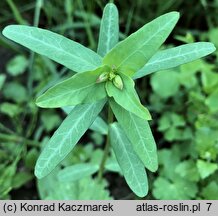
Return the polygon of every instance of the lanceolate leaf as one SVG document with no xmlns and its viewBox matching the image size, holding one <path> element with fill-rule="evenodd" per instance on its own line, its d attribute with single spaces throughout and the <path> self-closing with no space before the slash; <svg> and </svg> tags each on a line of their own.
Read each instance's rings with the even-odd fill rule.
<svg viewBox="0 0 218 216">
<path fill-rule="evenodd" d="M 108 133 L 108 126 L 106 122 L 99 116 L 97 116 L 95 120 L 91 126 L 88 128 L 99 133 L 105 135 Z M 74 106 L 70 106 L 72 107 L 62 107 L 62 111 L 63 109 L 65 113 L 68 114 L 76 107 Z"/>
<path fill-rule="evenodd" d="M 89 127 L 93 122 L 103 107 L 106 101 L 102 100 L 97 103 L 80 105 L 76 106 L 63 122 L 59 128 L 56 131 L 49 141 L 50 142 L 46 145 L 38 159 L 35 169 L 35 174 L 38 178 L 42 178 L 51 172 L 67 155 L 71 151 L 82 136 Z"/>
<path fill-rule="evenodd" d="M 101 22 L 99 40 L 98 45 L 98 49 L 97 51 L 99 55 L 104 56 L 116 45 L 118 41 L 119 31 L 118 15 L 118 11 L 116 7 L 113 3 L 109 3 L 109 5 L 108 3 L 104 9 L 103 14 L 103 16 Z"/>
<path fill-rule="evenodd" d="M 205 56 L 215 51 L 215 49 L 216 49 L 212 43 L 206 42 L 196 42 L 198 43 L 187 44 L 157 52 L 148 62 L 146 65 L 133 75 L 133 79 L 141 78 L 142 77 L 154 72 L 171 68 L 193 61 L 197 59 Z"/>
<path fill-rule="evenodd" d="M 101 65 L 101 57 L 91 50 L 74 41 L 64 37 L 60 35 L 44 29 L 39 28 L 20 25 L 11 25 L 6 27 L 3 31 L 3 35 L 8 38 L 30 49 L 39 54 L 44 55 L 53 60 L 59 63 L 76 72 L 84 72 L 89 70 L 93 70 Z"/>
<path fill-rule="evenodd" d="M 110 126 L 109 131 L 111 143 L 114 152 L 116 157 L 124 176 L 127 183 L 131 189 L 137 196 L 142 197 L 146 196 L 148 189 L 147 176 L 143 164 L 134 151 L 130 142 L 127 138 L 124 132 L 119 126 L 116 122 Z"/>
<path fill-rule="evenodd" d="M 109 97 L 113 97 L 116 102 L 117 103 L 125 109 L 146 120 L 151 120 L 151 117 L 149 111 L 141 104 L 139 100 L 136 92 L 134 88 L 134 81 L 129 77 L 123 74 L 122 75 L 120 74 L 121 78 L 122 77 L 124 88 L 121 90 L 114 86 L 112 82 L 108 81 L 106 84 L 106 90 Z"/>
<path fill-rule="evenodd" d="M 144 164 L 146 168 L 153 172 L 157 170 L 158 166 L 157 155 L 157 151 L 155 141 L 152 134 L 151 130 L 147 121 L 124 109 L 116 103 L 111 99 L 110 101 L 110 105 L 119 123 L 122 127 L 126 134 L 126 135 L 131 142 L 134 149 L 138 156 Z"/>
<path fill-rule="evenodd" d="M 98 170 L 99 166 L 94 164 L 88 163 L 84 163 L 82 164 L 78 164 L 64 168 L 64 169 L 59 171 L 58 175 L 58 179 L 63 182 L 70 182 L 74 181 L 79 180 L 82 178 L 89 176 L 93 174 Z"/>
<path fill-rule="evenodd" d="M 122 172 L 116 158 L 114 157 L 112 158 L 108 158 L 105 165 L 105 169 L 110 171 L 112 172 L 116 172 L 122 175 Z"/>
<path fill-rule="evenodd" d="M 111 66 L 115 65 L 119 72 L 121 72 L 127 75 L 132 75 L 145 65 L 145 64 L 156 52 L 161 45 L 166 39 L 179 19 L 179 12 L 172 12 L 161 16 L 152 21 L 144 26 L 124 40 L 116 45 L 105 57 L 103 60 L 103 63 Z"/>
<path fill-rule="evenodd" d="M 98 83 L 97 85 L 96 81 L 98 77 L 102 72 L 103 71 L 108 70 L 108 66 L 103 66 L 103 67 L 96 69 L 97 70 L 77 74 L 66 80 L 56 85 L 45 92 L 44 94 L 37 98 L 36 103 L 38 106 L 46 108 L 54 108 L 66 106 L 70 106 L 79 104 L 84 103 L 89 103 L 97 101 L 102 99 L 106 97 L 106 93 L 104 85 L 104 83 Z"/>
<path fill-rule="evenodd" d="M 100 117 L 98 116 L 90 127 L 90 129 L 99 133 L 105 135 L 108 133 L 108 126 L 104 120 Z"/>
</svg>

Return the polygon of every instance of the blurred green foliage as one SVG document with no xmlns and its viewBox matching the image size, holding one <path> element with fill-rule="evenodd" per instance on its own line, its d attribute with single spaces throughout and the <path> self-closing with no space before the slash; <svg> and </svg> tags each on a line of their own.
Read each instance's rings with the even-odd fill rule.
<svg viewBox="0 0 218 216">
<path fill-rule="evenodd" d="M 121 186 L 119 175 L 122 175 L 113 156 L 107 161 L 106 168 L 115 172 L 117 182 L 107 175 L 103 182 L 99 183 L 91 177 L 86 177 L 79 181 L 63 184 L 57 178 L 58 170 L 66 166 L 86 162 L 98 163 L 103 151 L 94 149 L 96 145 L 103 145 L 105 137 L 99 133 L 90 131 L 76 148 L 55 172 L 37 183 L 37 189 L 33 174 L 36 159 L 43 144 L 58 126 L 65 115 L 62 110 L 39 110 L 34 103 L 34 99 L 45 90 L 55 83 L 73 73 L 46 58 L 37 55 L 33 55 L 21 47 L 7 40 L 0 34 L 0 176 L 0 199 L 97 199 L 122 199 L 123 195 L 128 197 L 130 192 L 124 187 L 117 193 L 117 188 Z M 139 84 L 138 92 L 141 96 L 142 101 L 149 105 L 149 109 L 153 115 L 152 127 L 159 151 L 159 169 L 155 175 L 149 174 L 153 182 L 148 198 L 155 199 L 218 199 L 218 135 L 218 51 L 213 55 L 204 60 L 200 60 L 169 70 L 159 72 L 142 79 Z M 97 45 L 99 24 L 103 8 L 108 1 L 93 0 L 89 1 L 81 0 L 60 0 L 34 1 L 7 0 L 0 2 L 0 28 L 12 23 L 36 25 L 39 17 L 38 25 L 69 37 L 95 50 Z M 213 42 L 218 48 L 218 32 L 217 28 L 218 0 L 196 0 L 192 1 L 172 0 L 161 1 L 155 0 L 118 1 L 113 1 L 119 7 L 121 32 L 120 39 L 124 38 L 139 27 L 156 17 L 168 11 L 176 10 L 180 12 L 182 16 L 174 34 L 167 41 L 169 45 L 192 42 L 198 40 Z M 87 136 L 91 138 L 92 143 L 87 144 Z M 62 188 L 58 192 L 55 188 Z M 137 198 L 130 195 L 132 199 Z"/>
<path fill-rule="evenodd" d="M 153 93 L 148 96 L 150 101 L 151 107 L 157 115 L 157 129 L 161 134 L 162 138 L 159 142 L 162 149 L 159 150 L 159 175 L 154 181 L 152 194 L 158 199 L 217 199 L 218 195 L 208 196 L 210 188 L 209 186 L 212 182 L 215 189 L 218 185 L 217 178 L 218 138 L 217 134 L 218 128 L 217 119 L 218 115 L 216 103 L 217 103 L 218 97 L 214 96 L 218 89 L 217 81 L 218 77 L 215 66 L 203 60 L 198 60 L 169 71 L 159 72 L 151 76 L 151 85 Z M 170 188 L 167 191 L 163 188 Z"/>
</svg>

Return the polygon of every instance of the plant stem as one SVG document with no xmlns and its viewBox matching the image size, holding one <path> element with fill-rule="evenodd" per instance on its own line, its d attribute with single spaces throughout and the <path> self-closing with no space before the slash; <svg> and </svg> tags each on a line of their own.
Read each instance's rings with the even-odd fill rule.
<svg viewBox="0 0 218 216">
<path fill-rule="evenodd" d="M 1 123 L 0 124 L 0 130 L 2 130 L 10 134 L 14 134 L 14 130 L 13 132 L 12 130 L 8 128 L 4 125 Z"/>
<path fill-rule="evenodd" d="M 31 51 L 30 53 L 29 62 L 30 62 L 29 65 L 29 72 L 28 83 L 28 87 L 30 95 L 30 96 L 32 95 L 33 81 L 33 77 L 32 72 L 33 74 L 33 68 L 35 57 L 35 53 Z M 41 9 L 43 4 L 43 0 L 36 0 L 36 5 L 34 15 L 34 19 L 33 23 L 35 27 L 38 27 L 40 15 Z"/>
<path fill-rule="evenodd" d="M 78 3 L 80 8 L 83 13 L 84 11 L 84 15 L 82 16 L 84 23 L 87 35 L 88 35 L 88 39 L 90 44 L 90 48 L 93 49 L 94 49 L 96 44 L 95 43 L 95 42 L 92 30 L 90 25 L 89 14 L 87 13 L 85 13 L 85 11 L 84 7 L 83 2 L 79 0 Z"/>
<path fill-rule="evenodd" d="M 4 141 L 15 142 L 24 142 L 28 145 L 36 147 L 40 147 L 40 143 L 36 141 L 31 140 L 15 135 L 11 135 L 0 133 L 0 140 Z"/>
<path fill-rule="evenodd" d="M 110 148 L 108 147 L 110 147 L 110 143 L 109 132 L 108 132 L 106 140 L 106 143 L 103 156 L 101 161 L 99 170 L 98 175 L 98 180 L 101 181 L 102 179 L 103 174 L 104 170 L 104 168 L 109 152 Z M 108 104 L 108 125 L 113 122 L 113 113 L 110 106 Z"/>
<path fill-rule="evenodd" d="M 14 4 L 13 0 L 7 0 L 7 2 L 11 9 L 15 19 L 20 25 L 27 25 L 27 22 L 24 20 L 15 4 Z"/>
</svg>

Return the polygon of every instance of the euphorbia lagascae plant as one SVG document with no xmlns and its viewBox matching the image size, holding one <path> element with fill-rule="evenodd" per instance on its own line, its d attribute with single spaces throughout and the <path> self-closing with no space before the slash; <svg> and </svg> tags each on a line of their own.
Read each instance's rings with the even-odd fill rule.
<svg viewBox="0 0 218 216">
<path fill-rule="evenodd" d="M 82 136 L 94 122 L 103 108 L 106 103 L 108 104 L 108 125 L 107 138 L 104 155 L 100 164 L 84 164 L 78 167 L 81 169 L 80 176 L 91 175 L 99 170 L 99 178 L 101 179 L 107 156 L 110 152 L 110 145 L 115 155 L 118 163 L 121 169 L 125 179 L 130 188 L 137 196 L 142 197 L 146 196 L 148 189 L 147 177 L 145 168 L 153 172 L 157 171 L 158 165 L 157 154 L 155 142 L 150 129 L 148 121 L 151 120 L 151 116 L 147 108 L 141 104 L 139 97 L 134 87 L 134 80 L 156 71 L 171 68 L 194 60 L 212 53 L 215 49 L 214 45 L 208 42 L 201 42 L 184 45 L 160 51 L 157 51 L 170 33 L 176 24 L 179 18 L 179 12 L 170 12 L 159 17 L 145 25 L 121 42 L 118 42 L 119 29 L 118 24 L 118 12 L 116 6 L 111 3 L 106 5 L 104 10 L 100 28 L 100 33 L 97 53 L 72 40 L 66 38 L 50 31 L 34 27 L 19 25 L 11 25 L 6 27 L 3 31 L 3 35 L 12 40 L 24 46 L 61 64 L 77 73 L 70 78 L 63 81 L 50 88 L 36 100 L 36 104 L 40 107 L 47 108 L 55 108 L 68 106 L 72 106 L 71 111 L 44 148 L 36 164 L 35 170 L 35 174 L 38 178 L 42 178 L 49 174 L 68 154 L 74 147 Z M 64 168 L 60 173 L 62 179 L 65 175 L 70 179 L 71 173 L 75 166 Z M 113 115 L 114 114 L 118 122 L 114 122 Z"/>
</svg>

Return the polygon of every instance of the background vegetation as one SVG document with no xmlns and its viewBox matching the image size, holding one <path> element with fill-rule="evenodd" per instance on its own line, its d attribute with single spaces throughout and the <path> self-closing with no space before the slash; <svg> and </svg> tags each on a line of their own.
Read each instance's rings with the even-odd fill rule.
<svg viewBox="0 0 218 216">
<path fill-rule="evenodd" d="M 150 192 L 146 199 L 218 199 L 218 97 L 218 51 L 213 55 L 171 70 L 158 72 L 137 81 L 138 91 L 141 97 L 142 102 L 148 106 L 153 116 L 151 124 L 154 135 L 159 151 L 159 169 L 155 174 L 149 173 Z M 130 191 L 121 176 L 120 172 L 113 167 L 113 158 L 110 158 L 109 169 L 115 172 L 106 172 L 104 180 L 100 183 L 93 178 L 89 177 L 67 184 L 58 182 L 55 171 L 49 176 L 40 181 L 36 180 L 33 174 L 34 166 L 41 148 L 60 124 L 66 115 L 61 109 L 38 109 L 34 102 L 35 98 L 51 85 L 72 74 L 69 70 L 44 57 L 34 54 L 20 46 L 7 40 L 0 33 L 0 199 L 138 199 Z M 65 0 L 61 1 L 57 0 L 2 0 L 0 4 L 0 27 L 1 31 L 7 24 L 28 24 L 45 28 L 66 36 L 87 46 L 96 51 L 101 16 L 103 8 L 108 1 L 94 0 Z M 166 43 L 168 47 L 196 41 L 212 41 L 218 48 L 218 0 L 194 0 L 190 1 L 174 0 L 149 0 L 121 1 L 115 0 L 120 16 L 120 41 L 124 38 L 149 21 L 164 13 L 175 10 L 181 13 L 180 21 Z M 104 134 L 89 130 L 69 157 L 63 161 L 62 166 L 87 161 L 99 161 L 103 153 L 102 148 L 105 142 Z"/>
</svg>

